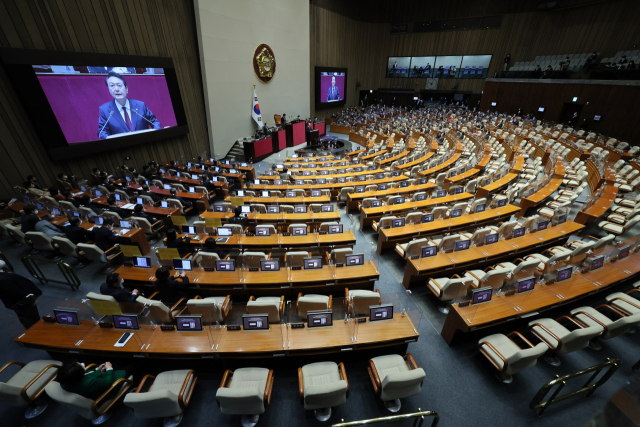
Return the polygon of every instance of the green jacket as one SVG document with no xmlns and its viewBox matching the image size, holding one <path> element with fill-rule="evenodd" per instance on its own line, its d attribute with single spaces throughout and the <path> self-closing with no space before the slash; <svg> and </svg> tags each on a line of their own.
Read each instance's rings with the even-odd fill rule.
<svg viewBox="0 0 640 427">
<path fill-rule="evenodd" d="M 114 370 L 108 370 L 104 372 L 92 368 L 83 378 L 79 383 L 71 385 L 60 385 L 66 391 L 77 394 L 89 399 L 94 400 L 101 396 L 104 392 L 108 390 L 115 381 L 125 377 L 126 372 L 122 370 L 118 371 Z M 119 388 L 117 388 L 109 394 L 109 398 L 115 397 Z"/>
</svg>

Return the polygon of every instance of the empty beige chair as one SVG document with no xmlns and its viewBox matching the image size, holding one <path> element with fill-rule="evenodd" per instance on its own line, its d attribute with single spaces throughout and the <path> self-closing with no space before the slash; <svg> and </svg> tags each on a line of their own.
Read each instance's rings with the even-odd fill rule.
<svg viewBox="0 0 640 427">
<path fill-rule="evenodd" d="M 52 239 L 52 245 L 64 255 L 71 256 L 76 258 L 80 258 L 76 245 L 65 237 L 55 236 Z M 82 264 L 77 264 L 73 267 L 78 268 L 85 266 Z"/>
<path fill-rule="evenodd" d="M 349 255 L 353 254 L 353 249 L 349 247 L 350 248 L 337 248 L 332 250 L 329 255 L 329 259 L 335 264 L 341 264 L 345 265 L 346 260 L 346 256 Z"/>
<path fill-rule="evenodd" d="M 333 407 L 345 404 L 349 393 L 349 387 L 345 369 L 343 363 L 338 364 L 334 362 L 319 362 L 306 365 L 298 369 L 299 394 L 306 410 L 314 410 L 315 417 L 320 421 L 327 421 L 331 416 Z"/>
<path fill-rule="evenodd" d="M 285 253 L 285 265 L 289 267 L 294 266 L 302 266 L 305 258 L 311 257 L 311 253 L 304 251 L 290 251 Z"/>
<path fill-rule="evenodd" d="M 396 216 L 385 216 L 381 218 L 380 219 L 380 220 L 376 222 L 376 221 L 373 222 L 372 227 L 375 231 L 379 231 L 380 229 L 384 229 L 391 228 L 392 222 L 393 220 L 398 219 Z"/>
<path fill-rule="evenodd" d="M 21 366 L 20 370 L 4 382 L 0 382 L 0 405 L 7 406 L 28 406 L 27 411 L 25 413 L 25 418 L 30 419 L 39 415 L 48 407 L 48 401 L 43 399 L 36 401 L 44 391 L 46 386 L 55 379 L 59 365 L 62 366 L 62 362 L 51 360 L 35 360 L 27 364 L 15 361 L 9 362 L 0 369 L 0 374 L 9 368 L 12 364 Z"/>
<path fill-rule="evenodd" d="M 488 336 L 480 340 L 478 344 L 479 351 L 488 359 L 497 370 L 496 375 L 499 380 L 505 383 L 511 383 L 513 379 L 512 375 L 536 365 L 537 359 L 547 351 L 548 347 L 545 343 L 541 342 L 534 346 L 531 342 L 518 332 L 513 332 L 507 335 L 497 334 Z M 530 347 L 523 349 L 514 341 L 509 336 L 516 335 Z"/>
<path fill-rule="evenodd" d="M 206 324 L 210 324 L 214 322 L 218 322 L 222 323 L 227 316 L 232 307 L 232 298 L 230 294 L 226 296 L 221 296 L 201 298 L 189 299 L 186 304 L 189 314 L 197 315 L 198 314 L 202 315 L 202 322 Z"/>
<path fill-rule="evenodd" d="M 329 296 L 313 294 L 303 295 L 299 292 L 298 297 L 296 304 L 297 313 L 299 317 L 306 320 L 307 318 L 307 312 L 311 310 L 332 310 L 332 297 L 330 294 Z"/>
<path fill-rule="evenodd" d="M 446 277 L 433 279 L 434 278 L 429 278 L 427 285 L 429 288 L 443 303 L 437 307 L 440 312 L 445 314 L 449 312 L 449 308 L 446 302 L 459 298 L 466 297 L 470 290 L 470 288 L 474 281 L 473 277 L 461 277 L 456 274 L 450 278 Z"/>
<path fill-rule="evenodd" d="M 246 251 L 240 255 L 236 260 L 236 265 L 242 265 L 246 268 L 255 268 L 260 267 L 260 261 L 269 259 L 268 255 L 263 252 Z"/>
<path fill-rule="evenodd" d="M 20 226 L 15 226 L 7 223 L 6 227 L 8 234 L 15 240 L 17 245 L 26 245 L 28 244 L 26 240 L 25 239 L 25 235 L 21 230 Z"/>
<path fill-rule="evenodd" d="M 590 341 L 603 332 L 602 326 L 598 325 L 584 327 L 573 319 L 566 316 L 561 317 L 567 319 L 578 328 L 571 331 L 561 324 L 556 320 L 549 318 L 538 319 L 531 322 L 528 325 L 532 333 L 548 346 L 551 351 L 544 356 L 545 361 L 554 366 L 559 366 L 561 362 L 555 354 L 566 354 L 586 347 Z"/>
<path fill-rule="evenodd" d="M 636 215 L 634 218 L 622 225 L 611 222 L 605 221 L 599 223 L 598 226 L 605 231 L 611 233 L 618 235 L 622 234 L 632 229 L 640 220 L 640 215 Z"/>
<path fill-rule="evenodd" d="M 85 297 L 91 301 L 97 301 L 116 302 L 117 304 L 117 301 L 113 296 L 109 295 L 104 295 L 93 292 L 89 292 Z"/>
<path fill-rule="evenodd" d="M 151 244 L 157 243 L 158 238 L 161 237 L 161 231 L 164 227 L 164 224 L 162 220 L 157 221 L 156 223 L 152 224 L 145 218 L 132 216 L 131 218 L 137 221 L 140 227 L 146 236 L 156 237 L 156 239 L 148 241 Z"/>
<path fill-rule="evenodd" d="M 401 405 L 400 399 L 416 395 L 421 392 L 422 383 L 426 375 L 423 369 L 418 367 L 412 355 L 409 353 L 403 357 L 399 355 L 386 355 L 373 358 L 369 361 L 368 371 L 375 393 L 379 395 L 388 410 L 392 412 L 400 411 Z"/>
<path fill-rule="evenodd" d="M 186 298 L 183 298 L 178 301 L 171 307 L 166 306 L 165 304 L 158 300 L 153 300 L 154 294 L 150 298 L 146 298 L 139 296 L 136 300 L 137 303 L 143 304 L 149 308 L 149 317 L 155 322 L 169 324 L 174 322 L 176 316 L 182 314 L 186 309 L 186 307 L 178 307 L 186 301 Z"/>
<path fill-rule="evenodd" d="M 480 228 L 476 230 L 472 233 L 460 233 L 460 235 L 471 241 L 471 244 L 475 246 L 482 246 L 485 242 L 485 238 L 487 234 L 491 234 L 493 231 L 492 229 L 487 227 L 488 228 Z"/>
<path fill-rule="evenodd" d="M 47 395 L 55 401 L 64 406 L 73 412 L 91 421 L 95 425 L 101 424 L 108 420 L 112 414 L 111 408 L 123 397 L 132 386 L 132 377 L 117 379 L 112 385 L 110 390 L 116 393 L 114 397 L 110 399 L 106 398 L 107 392 L 94 401 L 77 394 L 70 392 L 64 390 L 58 382 L 54 381 L 50 382 L 45 388 Z M 88 365 L 86 369 L 94 367 L 97 365 Z"/>
<path fill-rule="evenodd" d="M 115 246 L 111 248 L 106 251 L 102 251 L 97 245 L 91 244 L 79 243 L 77 246 L 79 255 L 86 257 L 90 261 L 106 263 L 113 261 L 116 257 L 122 253 L 119 248 Z M 112 267 L 106 270 L 111 270 L 114 268 Z"/>
<path fill-rule="evenodd" d="M 354 187 L 344 187 L 340 189 L 339 201 L 342 202 L 346 202 L 348 199 L 348 194 L 354 193 L 355 190 Z"/>
<path fill-rule="evenodd" d="M 421 251 L 422 247 L 427 246 L 431 243 L 428 238 L 419 238 L 411 241 L 407 243 L 401 244 L 396 244 L 395 251 L 405 259 L 409 259 L 413 256 L 421 255 Z"/>
<path fill-rule="evenodd" d="M 610 295 L 606 297 L 607 302 L 611 305 L 620 310 L 626 314 L 631 315 L 635 315 L 640 314 L 640 287 L 627 292 L 626 294 L 621 292 L 617 292 Z"/>
<path fill-rule="evenodd" d="M 577 308 L 571 311 L 571 315 L 580 322 L 588 326 L 599 326 L 603 328 L 603 333 L 589 342 L 589 347 L 597 350 L 601 347 L 598 340 L 607 340 L 627 333 L 634 330 L 634 325 L 640 322 L 640 310 L 637 314 L 628 315 L 607 304 L 594 308 L 588 306 Z M 615 321 L 601 311 L 607 310 L 616 318 Z"/>
<path fill-rule="evenodd" d="M 229 415 L 242 415 L 241 420 L 242 427 L 252 427 L 256 425 L 259 419 L 259 415 L 264 413 L 271 399 L 274 378 L 272 370 L 261 368 L 241 368 L 234 371 L 229 370 L 225 371 L 220 387 L 216 394 L 217 403 L 222 413 Z"/>
<path fill-rule="evenodd" d="M 30 231 L 25 234 L 25 241 L 36 251 L 42 251 L 55 252 L 56 248 L 52 244 L 52 239 L 44 233 L 40 232 Z"/>
<path fill-rule="evenodd" d="M 503 285 L 508 275 L 512 273 L 510 269 L 498 266 L 497 268 L 489 267 L 483 271 L 484 270 L 477 270 L 465 271 L 464 276 L 472 279 L 473 285 L 477 288 L 486 287 L 490 287 L 494 290 L 500 289 Z"/>
<path fill-rule="evenodd" d="M 453 250 L 456 242 L 465 239 L 462 235 L 458 234 L 452 234 L 439 239 L 434 239 L 430 240 L 438 247 L 438 252 L 448 252 Z"/>
<path fill-rule="evenodd" d="M 164 427 L 175 427 L 182 421 L 184 409 L 189 405 L 197 379 L 197 373 L 192 370 L 177 370 L 158 374 L 157 377 L 146 375 L 136 390 L 126 395 L 123 403 L 133 409 L 135 417 L 143 419 L 156 418 L 164 418 Z M 144 386 L 148 387 L 147 392 L 142 391 Z M 150 378 L 152 384 L 147 384 Z"/>
<path fill-rule="evenodd" d="M 249 299 L 246 306 L 246 310 L 247 314 L 268 314 L 268 319 L 269 323 L 280 323 L 284 315 L 285 304 L 284 295 L 280 297 L 258 297 L 257 299 L 252 296 Z"/>
<path fill-rule="evenodd" d="M 172 198 L 168 198 L 167 200 L 172 208 L 177 208 L 183 217 L 186 213 L 187 213 L 193 210 L 193 206 L 185 209 L 181 202 L 178 200 Z"/>
<path fill-rule="evenodd" d="M 373 305 L 381 305 L 381 296 L 379 290 L 372 291 L 366 290 L 350 290 L 345 287 L 345 299 L 347 306 L 347 311 L 352 314 L 357 316 L 362 315 L 369 315 L 369 307 Z"/>
</svg>

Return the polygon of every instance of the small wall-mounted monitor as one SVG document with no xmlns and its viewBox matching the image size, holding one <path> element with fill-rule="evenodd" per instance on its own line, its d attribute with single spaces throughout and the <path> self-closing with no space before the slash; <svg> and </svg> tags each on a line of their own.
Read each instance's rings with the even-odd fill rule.
<svg viewBox="0 0 640 427">
<path fill-rule="evenodd" d="M 544 112 L 545 110 L 545 108 L 543 107 L 539 107 L 538 110 L 538 112 Z"/>
<path fill-rule="evenodd" d="M 492 233 L 485 236 L 485 245 L 488 245 L 493 244 L 498 242 L 499 237 L 498 233 Z"/>
<path fill-rule="evenodd" d="M 321 269 L 322 267 L 322 258 L 318 257 L 316 258 L 308 258 L 303 260 L 304 268 L 305 270 L 310 269 Z"/>
<path fill-rule="evenodd" d="M 350 255 L 346 255 L 345 258 L 345 264 L 346 266 L 350 266 L 363 265 L 364 263 L 364 254 L 352 254 Z"/>
<path fill-rule="evenodd" d="M 302 236 L 307 235 L 308 226 L 293 226 L 291 228 L 290 226 L 290 231 L 291 235 L 296 236 Z"/>
<path fill-rule="evenodd" d="M 475 289 L 471 291 L 472 295 L 472 305 L 488 302 L 491 300 L 492 294 L 492 287 L 482 287 L 484 288 Z"/>
<path fill-rule="evenodd" d="M 61 325 L 70 326 L 79 326 L 78 314 L 78 310 L 68 309 L 53 309 L 54 313 L 57 323 Z"/>
<path fill-rule="evenodd" d="M 279 259 L 273 259 L 271 260 L 262 260 L 260 261 L 261 271 L 278 271 L 280 270 Z"/>
<path fill-rule="evenodd" d="M 269 330 L 268 314 L 243 314 L 243 330 L 247 331 L 264 330 Z"/>
<path fill-rule="evenodd" d="M 197 233 L 196 227 L 194 226 L 181 226 L 182 233 L 185 234 L 189 235 L 189 234 L 193 235 Z"/>
<path fill-rule="evenodd" d="M 513 238 L 517 238 L 521 237 L 525 235 L 526 229 L 525 227 L 519 227 L 513 229 Z"/>
<path fill-rule="evenodd" d="M 534 290 L 535 284 L 535 277 L 528 277 L 518 281 L 517 293 L 521 293 L 530 291 Z"/>
<path fill-rule="evenodd" d="M 192 267 L 191 262 L 190 260 L 177 259 L 173 259 L 173 267 L 175 270 L 192 271 Z"/>
<path fill-rule="evenodd" d="M 235 261 L 233 260 L 216 260 L 216 271 L 230 272 L 234 272 L 235 270 Z"/>
<path fill-rule="evenodd" d="M 594 115 L 594 116 L 593 120 L 596 121 L 601 121 L 602 116 L 600 115 Z"/>
<path fill-rule="evenodd" d="M 329 310 L 308 310 L 307 313 L 307 320 L 309 328 L 322 327 L 327 327 L 332 326 L 332 312 Z"/>
<path fill-rule="evenodd" d="M 139 257 L 135 256 L 137 257 L 133 257 L 133 266 L 139 268 L 151 268 L 151 261 L 149 257 Z"/>
<path fill-rule="evenodd" d="M 370 311 L 370 321 L 373 322 L 373 321 L 392 320 L 393 318 L 393 304 L 385 304 L 383 305 L 377 305 L 369 307 Z"/>
<path fill-rule="evenodd" d="M 339 224 L 337 225 L 329 225 L 328 228 L 328 234 L 339 234 L 343 233 L 343 224 Z"/>
<path fill-rule="evenodd" d="M 217 227 L 217 235 L 220 236 L 232 236 L 232 229 L 227 227 Z"/>
<path fill-rule="evenodd" d="M 557 270 L 556 282 L 560 282 L 565 281 L 571 278 L 573 268 L 574 267 L 570 266 Z"/>
<path fill-rule="evenodd" d="M 140 329 L 137 315 L 118 315 L 114 314 L 113 319 L 114 329 L 121 330 L 138 330 Z"/>
<path fill-rule="evenodd" d="M 396 219 L 392 220 L 392 228 L 403 227 L 405 224 L 405 218 L 398 218 L 400 219 Z"/>
<path fill-rule="evenodd" d="M 495 102 L 491 102 L 491 106 L 493 107 L 497 106 L 497 103 Z"/>
</svg>

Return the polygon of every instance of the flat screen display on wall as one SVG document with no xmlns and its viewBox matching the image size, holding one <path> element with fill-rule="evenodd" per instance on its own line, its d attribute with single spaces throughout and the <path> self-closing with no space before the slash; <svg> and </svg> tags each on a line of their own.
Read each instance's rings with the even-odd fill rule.
<svg viewBox="0 0 640 427">
<path fill-rule="evenodd" d="M 347 86 L 347 68 L 316 67 L 315 78 L 315 83 L 316 89 L 315 93 L 316 99 L 316 108 L 325 108 L 345 105 L 347 96 L 346 92 Z"/>
<path fill-rule="evenodd" d="M 0 55 L 39 136 L 53 159 L 70 158 L 161 139 L 187 133 L 186 120 L 172 59 L 162 58 L 14 49 L 2 49 Z"/>
</svg>

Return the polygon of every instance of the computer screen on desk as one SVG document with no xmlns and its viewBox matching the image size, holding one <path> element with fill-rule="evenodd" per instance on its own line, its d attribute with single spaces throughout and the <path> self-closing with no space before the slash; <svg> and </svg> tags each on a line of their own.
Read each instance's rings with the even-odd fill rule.
<svg viewBox="0 0 640 427">
<path fill-rule="evenodd" d="M 120 220 L 119 222 L 120 228 L 129 229 L 131 229 L 132 226 L 130 221 L 126 220 Z"/>
<path fill-rule="evenodd" d="M 533 290 L 535 286 L 535 277 L 528 277 L 518 281 L 518 285 L 517 292 L 520 293 L 527 292 Z"/>
<path fill-rule="evenodd" d="M 226 212 L 227 207 L 224 205 L 214 205 L 213 209 L 215 213 L 216 212 Z"/>
<path fill-rule="evenodd" d="M 134 267 L 143 268 L 151 268 L 151 261 L 149 257 L 133 257 L 133 265 Z"/>
<path fill-rule="evenodd" d="M 402 188 L 408 187 L 408 185 L 409 185 L 407 181 L 401 181 L 399 187 Z"/>
<path fill-rule="evenodd" d="M 376 175 L 376 179 L 382 179 L 384 178 L 384 174 L 382 173 L 377 173 Z"/>
<path fill-rule="evenodd" d="M 176 321 L 177 331 L 184 332 L 200 332 L 203 330 L 202 326 L 201 315 L 193 315 L 180 315 L 176 316 Z"/>
<path fill-rule="evenodd" d="M 470 240 L 461 240 L 455 242 L 455 246 L 454 250 L 455 252 L 462 251 L 469 249 L 470 244 Z"/>
<path fill-rule="evenodd" d="M 339 234 L 343 233 L 343 224 L 340 224 L 336 225 L 329 225 L 328 228 L 328 233 L 331 234 Z"/>
<path fill-rule="evenodd" d="M 171 190 L 171 188 L 172 188 L 170 184 L 164 184 L 163 186 L 165 190 Z"/>
<path fill-rule="evenodd" d="M 366 176 L 363 176 L 361 175 L 357 177 L 357 181 L 359 182 L 363 182 L 366 181 Z"/>
<path fill-rule="evenodd" d="M 548 226 L 549 221 L 547 220 L 541 220 L 543 221 L 539 221 L 538 224 L 537 230 L 540 231 L 546 230 Z"/>
<path fill-rule="evenodd" d="M 274 182 L 275 185 L 283 185 L 283 181 L 280 179 L 275 179 Z"/>
<path fill-rule="evenodd" d="M 329 204 L 325 204 L 321 205 L 321 212 L 333 212 L 333 205 Z"/>
<path fill-rule="evenodd" d="M 345 258 L 345 264 L 346 266 L 350 266 L 363 265 L 364 263 L 364 254 L 352 254 L 350 255 L 346 255 Z"/>
<path fill-rule="evenodd" d="M 312 190 L 311 193 L 311 197 L 321 197 L 321 190 Z"/>
<path fill-rule="evenodd" d="M 446 197 L 446 190 L 437 190 L 436 193 L 436 198 Z"/>
<path fill-rule="evenodd" d="M 307 170 L 308 171 L 303 171 L 302 175 L 305 176 L 310 176 L 311 174 L 311 172 Z"/>
<path fill-rule="evenodd" d="M 365 191 L 365 187 L 363 186 L 356 186 L 355 188 L 355 192 L 358 193 L 364 193 Z"/>
<path fill-rule="evenodd" d="M 66 309 L 54 309 L 54 314 L 56 318 L 57 323 L 61 325 L 72 326 L 79 326 L 78 314 L 78 310 Z"/>
<path fill-rule="evenodd" d="M 590 271 L 591 270 L 596 270 L 603 267 L 604 263 L 604 255 L 596 257 L 591 261 Z"/>
<path fill-rule="evenodd" d="M 267 213 L 272 214 L 276 214 L 280 213 L 280 206 L 274 205 L 269 205 L 271 206 L 267 206 Z"/>
<path fill-rule="evenodd" d="M 102 225 L 104 221 L 104 218 L 99 216 L 95 216 L 94 218 L 93 216 L 94 223 L 98 225 Z"/>
<path fill-rule="evenodd" d="M 426 200 L 426 194 L 417 194 L 415 200 L 418 201 L 422 201 Z"/>
<path fill-rule="evenodd" d="M 268 318 L 268 314 L 243 314 L 242 319 L 243 317 L 243 328 L 245 331 L 262 330 L 268 330 L 269 328 Z"/>
<path fill-rule="evenodd" d="M 103 193 L 102 195 L 102 191 L 98 190 L 97 191 L 96 189 L 94 193 L 96 197 L 102 197 Z"/>
<path fill-rule="evenodd" d="M 393 304 L 385 304 L 383 305 L 377 305 L 369 307 L 370 311 L 370 321 L 393 320 Z"/>
<path fill-rule="evenodd" d="M 322 267 L 322 259 L 320 258 L 308 258 L 303 260 L 304 265 L 304 269 L 321 269 Z"/>
<path fill-rule="evenodd" d="M 477 204 L 476 207 L 475 212 L 478 213 L 484 212 L 486 208 L 486 205 L 484 204 Z"/>
<path fill-rule="evenodd" d="M 485 236 L 485 244 L 488 245 L 493 244 L 498 242 L 499 237 L 498 233 L 492 233 Z"/>
<path fill-rule="evenodd" d="M 173 266 L 175 270 L 177 270 L 192 271 L 192 267 L 191 262 L 190 260 L 174 259 L 173 262 Z"/>
<path fill-rule="evenodd" d="M 305 205 L 295 205 L 294 208 L 294 213 L 306 213 L 307 211 L 307 206 Z"/>
<path fill-rule="evenodd" d="M 462 214 L 462 208 L 456 208 L 458 209 L 453 209 L 451 212 L 451 218 L 456 218 L 461 216 Z"/>
<path fill-rule="evenodd" d="M 372 200 L 371 203 L 371 207 L 378 207 L 382 206 L 382 201 L 380 200 Z"/>
<path fill-rule="evenodd" d="M 144 205 L 144 199 L 140 198 L 142 197 L 137 197 L 136 199 L 136 203 L 142 205 Z"/>
<path fill-rule="evenodd" d="M 296 179 L 295 181 L 295 185 L 304 185 L 304 180 L 300 179 Z"/>
<path fill-rule="evenodd" d="M 405 218 L 398 218 L 400 219 L 396 219 L 392 220 L 392 228 L 403 227 L 405 224 Z"/>
<path fill-rule="evenodd" d="M 320 185 L 322 185 L 326 184 L 326 179 L 324 178 L 320 178 L 316 180 L 316 183 Z"/>
<path fill-rule="evenodd" d="M 278 259 L 274 259 L 272 260 L 262 260 L 260 261 L 261 267 L 261 271 L 279 271 L 280 269 L 279 261 Z"/>
<path fill-rule="evenodd" d="M 381 191 L 387 190 L 387 184 L 378 184 L 378 190 Z"/>
<path fill-rule="evenodd" d="M 114 328 L 118 330 L 136 330 L 140 329 L 137 315 L 119 315 L 113 314 L 113 320 Z"/>
<path fill-rule="evenodd" d="M 294 226 L 290 228 L 291 232 L 292 235 L 296 236 L 307 235 L 307 226 Z"/>
<path fill-rule="evenodd" d="M 220 236 L 232 236 L 232 229 L 227 227 L 217 227 L 217 235 Z"/>
<path fill-rule="evenodd" d="M 456 187 L 454 190 L 454 194 L 459 194 L 463 193 L 464 189 L 463 187 Z"/>
<path fill-rule="evenodd" d="M 181 226 L 182 232 L 184 234 L 196 234 L 196 227 L 194 226 Z"/>
<path fill-rule="evenodd" d="M 492 288 L 490 287 L 481 288 L 472 290 L 472 303 L 473 305 L 490 301 L 492 296 Z"/>
<path fill-rule="evenodd" d="M 325 327 L 332 326 L 332 312 L 328 310 L 310 310 L 307 312 L 308 328 L 321 327 Z"/>
<path fill-rule="evenodd" d="M 218 182 L 218 177 L 214 177 L 216 176 L 212 177 L 209 179 L 213 182 Z"/>
<path fill-rule="evenodd" d="M 237 190 L 236 193 L 236 197 L 245 197 L 246 193 L 245 194 L 245 190 Z"/>
<path fill-rule="evenodd" d="M 499 199 L 497 202 L 497 207 L 502 207 L 506 206 L 507 199 Z"/>
<path fill-rule="evenodd" d="M 557 270 L 556 278 L 556 282 L 560 282 L 565 281 L 571 278 L 573 269 L 573 267 L 571 266 L 563 268 Z"/>
<path fill-rule="evenodd" d="M 285 197 L 289 198 L 293 198 L 296 197 L 296 192 L 294 191 L 286 191 L 285 193 Z"/>
<path fill-rule="evenodd" d="M 338 178 L 337 182 L 340 183 L 346 183 L 346 178 L 342 177 L 341 177 L 339 178 Z"/>
<path fill-rule="evenodd" d="M 188 192 L 191 193 L 195 193 L 196 191 L 195 187 L 190 187 L 192 186 L 188 187 Z"/>
<path fill-rule="evenodd" d="M 231 272 L 235 271 L 235 261 L 233 260 L 216 260 L 216 271 Z"/>
<path fill-rule="evenodd" d="M 271 232 L 271 229 L 266 227 L 264 228 L 256 228 L 255 236 L 270 236 Z"/>
<path fill-rule="evenodd" d="M 521 237 L 525 235 L 526 229 L 525 227 L 519 227 L 513 229 L 513 238 L 517 238 Z"/>
<path fill-rule="evenodd" d="M 426 213 L 428 214 L 423 214 L 421 218 L 421 222 L 424 223 L 433 222 L 434 220 L 434 214 L 432 213 Z"/>
<path fill-rule="evenodd" d="M 254 179 L 254 182 L 253 180 L 254 185 L 261 185 L 261 180 L 259 179 Z"/>
<path fill-rule="evenodd" d="M 428 181 L 428 179 L 426 178 L 420 178 L 419 180 L 419 184 L 422 185 L 427 183 Z"/>
<path fill-rule="evenodd" d="M 268 190 L 264 190 L 262 191 L 261 192 L 261 197 L 266 198 L 270 197 L 270 192 Z"/>
<path fill-rule="evenodd" d="M 251 206 L 247 205 L 243 205 L 242 207 L 241 205 L 241 213 L 246 214 L 252 213 L 251 212 Z"/>
</svg>

